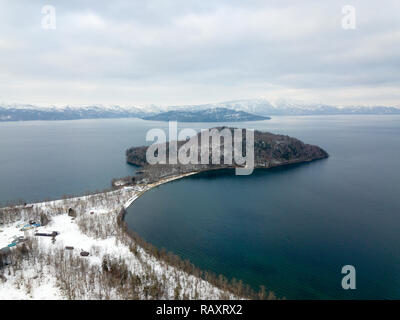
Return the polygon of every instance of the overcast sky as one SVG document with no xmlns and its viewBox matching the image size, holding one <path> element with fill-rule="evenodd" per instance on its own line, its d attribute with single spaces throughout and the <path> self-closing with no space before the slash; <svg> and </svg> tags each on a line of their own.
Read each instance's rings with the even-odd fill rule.
<svg viewBox="0 0 400 320">
<path fill-rule="evenodd" d="M 275 98 L 279 97 L 344 105 L 361 104 L 400 105 L 400 0 L 365 0 L 355 1 L 325 0 L 293 1 L 281 0 L 248 1 L 186 0 L 94 1 L 56 0 L 0 0 L 0 101 L 52 105 L 112 104 L 129 105 L 159 104 L 164 105 L 193 104 L 262 97 Z M 356 10 L 356 29 L 342 29 L 343 5 L 352 5 Z M 56 29 L 43 29 L 42 21 L 45 16 L 41 11 L 44 5 L 53 5 L 56 13 Z"/>
</svg>

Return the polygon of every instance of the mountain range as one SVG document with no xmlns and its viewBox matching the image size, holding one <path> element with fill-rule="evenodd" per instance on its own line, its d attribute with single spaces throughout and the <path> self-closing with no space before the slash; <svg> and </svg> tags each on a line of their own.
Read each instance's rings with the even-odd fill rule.
<svg viewBox="0 0 400 320">
<path fill-rule="evenodd" d="M 167 121 L 190 122 L 227 122 L 248 121 L 269 120 L 271 117 L 252 114 L 244 111 L 217 107 L 218 108 L 213 108 L 197 110 L 173 110 L 143 117 L 142 119 L 146 120 Z"/>
<path fill-rule="evenodd" d="M 56 120 L 96 119 L 103 118 L 136 118 L 158 120 L 166 119 L 172 115 L 177 116 L 187 121 L 234 121 L 249 121 L 249 117 L 259 116 L 266 117 L 270 116 L 303 115 L 330 115 L 369 114 L 373 115 L 394 114 L 400 114 L 400 108 L 396 106 L 348 106 L 344 107 L 325 104 L 301 102 L 287 99 L 279 99 L 275 101 L 270 101 L 267 99 L 251 99 L 247 100 L 239 100 L 207 104 L 175 106 L 158 106 L 154 105 L 142 106 L 103 106 L 99 105 L 85 106 L 42 107 L 26 104 L 0 104 L 0 121 Z M 207 120 L 203 119 L 209 117 Z"/>
</svg>

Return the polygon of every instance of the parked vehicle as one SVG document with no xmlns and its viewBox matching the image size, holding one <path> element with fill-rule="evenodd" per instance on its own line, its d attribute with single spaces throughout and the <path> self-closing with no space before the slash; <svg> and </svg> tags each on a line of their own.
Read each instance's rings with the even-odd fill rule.
<svg viewBox="0 0 400 320">
<path fill-rule="evenodd" d="M 81 251 L 80 254 L 82 256 L 89 256 L 89 252 L 85 251 Z"/>
<path fill-rule="evenodd" d="M 42 225 L 39 223 L 32 223 L 34 224 L 29 224 L 23 225 L 25 226 L 21 229 L 19 230 L 24 231 L 25 231 L 36 228 L 36 227 L 40 227 Z"/>
</svg>

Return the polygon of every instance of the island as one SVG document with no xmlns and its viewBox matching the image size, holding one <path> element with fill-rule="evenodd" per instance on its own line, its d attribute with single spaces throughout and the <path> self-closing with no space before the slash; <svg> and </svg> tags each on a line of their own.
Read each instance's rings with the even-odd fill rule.
<svg viewBox="0 0 400 320">
<path fill-rule="evenodd" d="M 307 144 L 295 138 L 284 135 L 276 134 L 254 130 L 254 168 L 257 169 L 263 168 L 264 169 L 291 164 L 307 162 L 328 158 L 329 156 L 327 152 L 318 146 Z M 222 169 L 233 169 L 237 167 L 235 164 L 224 164 L 222 151 L 220 164 L 211 164 L 211 159 L 208 164 L 195 164 L 173 164 L 169 163 L 163 164 L 155 164 L 151 165 L 147 162 L 146 157 L 148 146 L 130 147 L 126 152 L 126 159 L 129 164 L 135 165 L 141 167 L 133 178 L 134 182 L 154 182 L 166 177 L 193 172 L 199 172 Z M 223 126 L 209 129 L 211 130 L 215 129 L 220 132 L 225 129 L 232 131 L 236 128 L 226 127 Z M 184 145 L 188 140 L 176 142 L 178 149 Z M 171 142 L 166 142 L 166 149 L 168 155 L 168 153 Z M 245 150 L 246 141 L 244 138 L 242 150 Z M 200 133 L 197 134 L 199 143 L 201 139 Z M 224 148 L 224 141 L 221 141 L 221 148 Z M 244 137 L 246 129 L 241 129 Z M 211 158 L 212 152 L 208 152 Z"/>
<path fill-rule="evenodd" d="M 193 122 L 231 122 L 252 121 L 269 120 L 271 117 L 265 116 L 257 115 L 242 111 L 219 107 L 202 110 L 173 110 L 159 113 L 154 115 L 148 115 L 141 118 L 145 120 L 164 121 Z"/>
</svg>

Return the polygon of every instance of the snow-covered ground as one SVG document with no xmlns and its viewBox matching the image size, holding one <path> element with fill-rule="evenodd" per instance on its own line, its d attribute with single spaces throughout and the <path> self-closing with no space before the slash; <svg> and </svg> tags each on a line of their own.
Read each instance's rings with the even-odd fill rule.
<svg viewBox="0 0 400 320">
<path fill-rule="evenodd" d="M 29 254 L 18 260 L 17 264 L 12 263 L 0 270 L 0 299 L 125 299 L 130 297 L 142 299 L 151 298 L 172 299 L 176 298 L 205 299 L 235 298 L 232 294 L 222 291 L 209 283 L 155 258 L 138 245 L 119 227 L 117 221 L 122 208 L 127 207 L 143 193 L 157 185 L 183 177 L 179 176 L 163 180 L 158 183 L 132 187 L 126 187 L 106 193 L 63 200 L 58 200 L 34 204 L 32 208 L 19 207 L 21 220 L 7 223 L 0 227 L 0 248 L 6 247 L 16 237 L 21 236 L 31 240 L 29 247 Z M 27 224 L 33 213 L 37 214 L 46 214 L 51 220 L 46 226 L 40 226 L 27 231 L 21 231 L 21 226 Z M 51 234 L 54 230 L 59 233 L 55 238 L 43 236 L 35 236 L 35 232 Z M 115 282 L 115 273 L 121 274 L 122 271 L 125 281 Z M 73 208 L 77 214 L 76 218 L 68 215 L 68 208 Z M 10 249 L 16 254 L 21 250 L 22 243 Z M 81 256 L 81 251 L 89 251 L 89 256 Z M 114 261 L 118 267 L 113 267 Z M 65 247 L 73 247 L 72 250 Z"/>
</svg>

